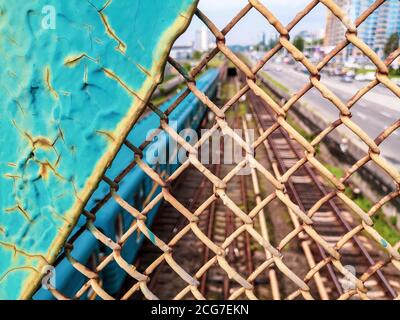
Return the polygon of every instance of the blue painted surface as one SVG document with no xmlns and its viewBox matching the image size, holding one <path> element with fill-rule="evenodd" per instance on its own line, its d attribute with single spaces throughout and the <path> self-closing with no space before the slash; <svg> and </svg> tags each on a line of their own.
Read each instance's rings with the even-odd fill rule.
<svg viewBox="0 0 400 320">
<path fill-rule="evenodd" d="M 140 210 L 154 182 L 137 166 L 121 181 L 118 192 L 129 204 Z M 206 109 L 193 94 L 189 94 L 169 116 L 170 123 L 176 122 L 176 130 L 180 131 L 188 128 L 197 129 L 205 113 Z M 125 230 L 135 221 L 130 214 L 122 209 L 116 202 L 111 200 L 106 203 L 96 215 L 95 225 L 105 233 L 109 238 L 116 240 L 116 217 L 121 214 L 124 222 Z M 64 258 L 56 268 L 56 276 L 55 287 L 65 295 L 72 297 L 82 285 L 86 279 Z M 109 249 L 103 247 L 87 230 L 75 241 L 72 256 L 82 263 L 86 262 L 92 254 L 97 257 L 100 252 L 110 253 Z M 127 273 L 119 267 L 116 262 L 112 262 L 101 274 L 104 289 L 112 295 L 118 292 Z M 159 119 L 153 112 L 139 122 L 138 122 L 128 136 L 128 140 L 138 147 L 146 138 L 146 133 L 157 128 L 159 124 Z M 114 178 L 133 161 L 133 152 L 124 145 L 117 155 L 112 165 L 106 173 L 110 177 Z M 197 82 L 197 87 L 211 98 L 215 95 L 218 76 L 218 70 L 212 69 L 203 74 Z M 125 244 L 122 251 L 122 255 L 127 262 L 131 262 L 136 256 L 144 237 L 142 233 L 139 237 L 135 232 Z M 151 148 L 166 151 L 168 143 L 168 135 L 164 132 L 160 132 L 155 140 L 144 151 L 146 163 L 153 163 L 152 152 L 145 152 Z M 89 211 L 95 204 L 109 192 L 109 186 L 103 182 L 96 190 L 85 208 Z M 165 172 L 169 175 L 178 168 L 181 163 L 168 165 L 153 165 L 152 167 L 160 173 Z M 42 288 L 34 295 L 34 299 L 50 299 L 54 298 L 48 290 Z M 150 227 L 161 202 L 155 208 L 148 213 L 146 222 Z M 173 98 L 159 107 L 164 112 L 177 98 L 179 93 Z M 84 224 L 86 219 L 82 217 L 76 228 Z M 162 190 L 158 187 L 152 197 L 152 199 Z M 189 122 L 189 126 L 185 124 Z"/>
<path fill-rule="evenodd" d="M 82 208 L 96 187 L 102 173 L 117 151 L 130 125 L 137 117 L 138 109 L 159 80 L 161 70 L 172 41 L 188 22 L 196 0 L 138 0 L 134 1 L 78 0 L 48 0 L 14 1 L 0 0 L 0 99 L 1 103 L 0 124 L 1 129 L 0 144 L 0 298 L 14 299 L 29 296 L 40 280 L 42 267 L 52 262 L 57 255 L 61 245 L 73 228 Z M 41 10 L 49 5 L 55 7 L 56 29 L 42 28 L 50 12 Z"/>
</svg>

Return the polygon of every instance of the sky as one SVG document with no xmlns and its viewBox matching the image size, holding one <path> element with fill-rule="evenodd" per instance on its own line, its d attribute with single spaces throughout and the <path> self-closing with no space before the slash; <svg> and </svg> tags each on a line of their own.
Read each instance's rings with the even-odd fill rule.
<svg viewBox="0 0 400 320">
<path fill-rule="evenodd" d="M 261 40 L 263 32 L 265 32 L 267 40 L 273 36 L 278 34 L 268 23 L 264 17 L 253 8 L 248 14 L 231 32 L 227 37 L 227 42 L 229 45 L 238 44 L 244 45 L 257 43 Z M 221 30 L 249 1 L 246 0 L 199 0 L 199 9 L 204 12 Z M 299 12 L 312 0 L 260 0 L 284 25 L 288 24 L 295 16 Z M 309 13 L 299 25 L 293 29 L 292 35 L 304 30 L 319 32 L 325 27 L 326 8 L 321 3 Z M 186 32 L 178 39 L 178 44 L 187 44 L 194 40 L 195 31 L 201 28 L 203 24 L 197 17 L 194 17 L 190 26 Z"/>
</svg>

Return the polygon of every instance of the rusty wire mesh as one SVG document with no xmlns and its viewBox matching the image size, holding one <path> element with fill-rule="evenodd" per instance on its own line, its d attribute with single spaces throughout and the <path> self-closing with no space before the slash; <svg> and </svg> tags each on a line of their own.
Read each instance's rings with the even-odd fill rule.
<svg viewBox="0 0 400 320">
<path fill-rule="evenodd" d="M 399 196 L 400 173 L 381 156 L 379 145 L 396 130 L 400 127 L 400 120 L 395 121 L 375 139 L 368 136 L 351 118 L 351 108 L 376 85 L 383 84 L 400 99 L 400 88 L 388 78 L 388 67 L 400 54 L 400 48 L 395 51 L 384 61 L 357 36 L 357 27 L 386 1 L 377 0 L 353 23 L 333 0 L 313 0 L 285 27 L 259 0 L 249 0 L 247 5 L 234 17 L 224 29 L 220 30 L 199 9 L 195 13 L 216 38 L 216 46 L 189 73 L 170 57 L 169 61 L 186 79 L 186 89 L 164 114 L 149 105 L 149 109 L 160 117 L 160 130 L 164 131 L 189 153 L 188 160 L 175 172 L 167 178 L 162 177 L 142 159 L 142 151 L 147 145 L 135 146 L 126 141 L 126 145 L 134 152 L 134 162 L 113 181 L 104 177 L 110 188 L 110 193 L 89 212 L 84 212 L 88 223 L 80 231 L 89 230 L 96 238 L 112 251 L 91 269 L 84 262 L 75 260 L 71 253 L 74 241 L 80 233 L 73 235 L 64 248 L 65 257 L 87 280 L 75 295 L 68 297 L 54 288 L 49 288 L 57 299 L 79 298 L 90 290 L 103 299 L 114 299 L 103 289 L 99 273 L 114 260 L 132 279 L 133 285 L 120 295 L 122 299 L 128 299 L 140 290 L 147 299 L 157 299 L 157 295 L 149 289 L 148 284 L 155 269 L 164 261 L 188 284 L 183 290 L 176 293 L 175 299 L 183 299 L 189 293 L 197 299 L 204 299 L 199 289 L 201 276 L 213 265 L 217 264 L 241 287 L 229 297 L 233 299 L 245 294 L 250 299 L 257 298 L 253 291 L 253 283 L 260 274 L 272 269 L 290 279 L 298 287 L 288 298 L 316 299 L 310 292 L 309 282 L 316 277 L 321 269 L 331 264 L 335 271 L 353 279 L 357 286 L 341 294 L 340 299 L 350 299 L 353 295 L 368 300 L 365 282 L 386 265 L 391 264 L 400 272 L 399 244 L 392 246 L 375 230 L 372 218 L 385 203 Z M 193 93 L 215 116 L 215 121 L 208 134 L 218 130 L 233 138 L 246 152 L 246 158 L 221 180 L 200 162 L 198 150 L 209 136 L 203 136 L 194 146 L 187 143 L 168 123 L 168 116 L 189 93 Z M 315 6 L 323 4 L 342 22 L 346 29 L 345 37 L 318 65 L 313 65 L 289 40 L 289 33 Z M 377 67 L 376 77 L 347 101 L 343 102 L 320 81 L 320 71 L 337 55 L 350 44 L 359 49 Z M 225 44 L 225 36 L 253 9 L 265 16 L 265 22 L 273 26 L 280 36 L 279 41 L 255 66 L 249 67 Z M 309 71 L 310 81 L 281 106 L 264 91 L 257 80 L 257 73 L 282 47 Z M 316 89 L 339 110 L 339 118 L 323 131 L 311 143 L 303 138 L 286 120 L 287 114 L 294 104 L 312 88 Z M 351 130 L 368 148 L 368 153 L 347 170 L 345 176 L 339 179 L 332 175 L 316 157 L 316 148 L 327 135 L 341 124 Z M 226 120 L 226 112 L 251 90 L 272 107 L 276 117 L 275 125 L 262 133 L 252 145 L 232 130 Z M 245 75 L 246 83 L 222 106 L 217 106 L 197 88 L 195 78 L 218 53 L 221 53 Z M 367 213 L 345 194 L 346 181 L 358 170 L 371 161 L 387 173 L 396 185 L 396 190 L 388 194 L 375 204 Z M 287 131 L 304 149 L 304 157 L 283 175 L 267 170 L 254 156 L 251 150 L 261 146 L 274 131 L 280 127 Z M 361 223 L 355 226 L 332 246 L 313 229 L 313 216 L 323 204 L 336 197 L 344 202 L 360 219 Z M 285 185 L 292 173 L 305 164 L 310 166 L 329 183 L 334 186 L 334 190 L 321 199 L 306 213 L 287 195 Z M 226 188 L 237 172 L 248 163 L 258 175 L 268 180 L 274 186 L 274 192 L 264 199 L 258 199 L 256 206 L 246 213 L 226 195 Z M 362 232 L 366 232 L 386 251 L 387 260 L 378 261 L 363 274 L 357 277 L 349 272 L 342 263 L 340 249 L 353 237 Z M 193 213 L 174 197 L 170 189 L 171 184 L 191 165 L 195 167 L 214 185 L 213 195 Z M 219 246 L 206 236 L 198 226 L 199 216 L 219 197 L 243 224 Z M 274 247 L 265 233 L 255 230 L 254 224 L 260 213 L 273 199 L 279 199 L 297 219 L 299 225 Z M 247 232 L 254 240 L 262 245 L 266 253 L 266 260 L 246 279 L 231 267 L 225 256 L 225 250 L 242 232 Z M 141 210 L 134 208 L 118 195 L 118 186 L 128 171 L 136 166 L 140 167 L 156 184 L 162 187 L 162 191 Z M 301 278 L 285 264 L 285 257 L 281 250 L 291 241 L 298 238 L 302 233 L 322 247 L 327 257 L 311 265 L 305 277 Z M 153 234 L 145 222 L 147 213 L 160 201 L 166 201 L 185 217 L 187 225 L 177 232 L 170 242 L 165 243 Z M 134 222 L 117 241 L 109 238 L 94 226 L 95 214 L 108 201 L 114 201 L 135 218 Z M 189 232 L 193 232 L 211 252 L 211 258 L 194 274 L 190 274 L 174 260 L 174 246 Z M 151 240 L 163 253 L 142 273 L 121 257 L 121 248 L 138 231 Z"/>
</svg>

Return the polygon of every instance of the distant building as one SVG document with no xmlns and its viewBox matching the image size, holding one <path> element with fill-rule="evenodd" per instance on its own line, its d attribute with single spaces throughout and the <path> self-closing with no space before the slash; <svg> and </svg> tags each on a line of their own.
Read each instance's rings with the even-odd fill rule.
<svg viewBox="0 0 400 320">
<path fill-rule="evenodd" d="M 324 43 L 324 47 L 332 47 L 334 46 L 344 39 L 346 28 L 336 16 L 334 16 L 332 12 L 328 10 L 326 19 L 326 23 Z M 339 7 L 340 7 L 346 12 L 350 12 L 350 7 L 352 0 L 335 0 Z"/>
<path fill-rule="evenodd" d="M 317 32 L 306 30 L 304 30 L 295 35 L 301 37 L 304 41 L 304 49 L 303 51 L 305 55 L 309 58 L 316 60 L 320 60 L 323 56 L 322 48 L 322 43 L 324 35 L 323 34 L 323 30 L 319 32 Z"/>
<path fill-rule="evenodd" d="M 194 49 L 197 51 L 203 52 L 209 50 L 211 45 L 210 36 L 210 31 L 204 26 L 199 30 L 197 30 L 195 36 L 195 40 Z"/>
<path fill-rule="evenodd" d="M 305 42 L 310 44 L 316 42 L 316 41 L 321 39 L 322 37 L 321 33 L 309 31 L 307 30 L 303 30 L 296 35 L 299 36 L 304 39 Z"/>
<path fill-rule="evenodd" d="M 261 43 L 264 49 L 267 45 L 266 40 L 266 34 L 267 33 L 263 32 L 262 37 L 262 43 Z"/>
<path fill-rule="evenodd" d="M 400 1 L 396 0 L 388 0 L 381 5 L 359 28 L 359 35 L 365 43 L 366 43 L 377 53 L 381 56 L 383 56 L 383 50 L 389 38 L 393 33 L 400 32 Z M 354 0 L 354 12 L 351 18 L 355 19 L 375 1 L 371 0 Z"/>
<path fill-rule="evenodd" d="M 188 60 L 192 58 L 193 56 L 194 51 L 193 44 L 189 45 L 176 45 L 172 47 L 170 54 L 173 59 L 178 60 Z"/>
<path fill-rule="evenodd" d="M 387 0 L 366 19 L 358 28 L 358 37 L 377 53 L 382 58 L 384 47 L 390 35 L 396 32 L 400 32 L 400 1 L 396 0 Z M 326 29 L 324 43 L 325 47 L 332 47 L 336 45 L 344 39 L 346 30 L 343 24 L 328 10 L 326 21 Z M 353 22 L 369 7 L 376 1 L 374 0 L 334 0 L 348 15 Z M 348 46 L 342 53 L 346 58 L 351 58 L 365 60 L 365 58 L 360 51 L 352 46 Z"/>
</svg>

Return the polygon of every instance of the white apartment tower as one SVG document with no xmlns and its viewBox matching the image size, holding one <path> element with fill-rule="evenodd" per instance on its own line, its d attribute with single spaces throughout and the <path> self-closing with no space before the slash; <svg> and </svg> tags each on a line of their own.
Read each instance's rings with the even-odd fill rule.
<svg viewBox="0 0 400 320">
<path fill-rule="evenodd" d="M 366 19 L 358 28 L 358 37 L 377 53 L 382 57 L 385 45 L 391 34 L 396 32 L 400 32 L 400 0 L 387 0 Z M 334 46 L 344 39 L 344 35 L 346 30 L 343 24 L 328 10 L 326 22 L 326 30 L 324 44 L 326 46 Z M 368 8 L 376 1 L 373 0 L 334 0 L 348 15 L 353 22 Z M 359 57 L 363 56 L 360 51 L 351 46 L 344 52 L 348 56 Z"/>
<path fill-rule="evenodd" d="M 207 27 L 203 26 L 201 29 L 196 31 L 195 42 L 195 50 L 203 52 L 208 50 L 210 47 L 210 33 Z"/>
</svg>

